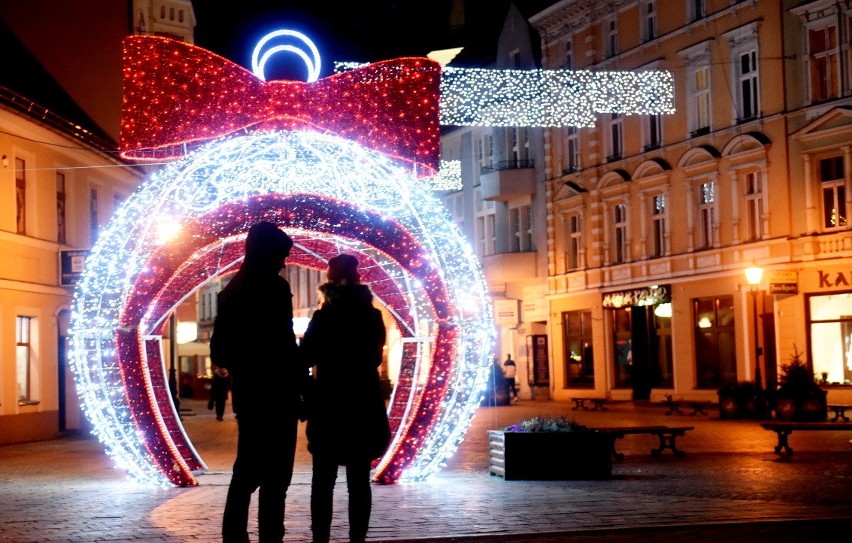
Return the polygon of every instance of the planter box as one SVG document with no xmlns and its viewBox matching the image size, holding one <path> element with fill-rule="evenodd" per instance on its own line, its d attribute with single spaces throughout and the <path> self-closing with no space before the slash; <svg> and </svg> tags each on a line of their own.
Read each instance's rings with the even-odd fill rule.
<svg viewBox="0 0 852 543">
<path fill-rule="evenodd" d="M 612 478 L 612 462 L 613 438 L 609 433 L 601 432 L 510 432 L 494 430 L 488 432 L 490 453 L 490 474 L 501 476 L 506 480 L 603 480 Z"/>
</svg>

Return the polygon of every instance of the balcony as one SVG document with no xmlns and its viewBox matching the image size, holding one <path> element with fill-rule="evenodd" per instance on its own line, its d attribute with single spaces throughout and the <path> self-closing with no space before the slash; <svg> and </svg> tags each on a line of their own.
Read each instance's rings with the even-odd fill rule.
<svg viewBox="0 0 852 543">
<path fill-rule="evenodd" d="M 482 170 L 481 180 L 481 197 L 486 200 L 507 201 L 519 196 L 532 195 L 535 190 L 535 171 L 532 161 L 505 161 L 496 163 L 489 168 Z"/>
</svg>

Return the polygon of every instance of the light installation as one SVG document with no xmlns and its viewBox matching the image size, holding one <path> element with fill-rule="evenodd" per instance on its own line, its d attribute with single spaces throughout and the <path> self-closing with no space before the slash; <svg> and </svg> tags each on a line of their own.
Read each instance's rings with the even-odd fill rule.
<svg viewBox="0 0 852 543">
<path fill-rule="evenodd" d="M 256 48 L 252 66 L 260 77 L 210 52 L 183 42 L 152 36 L 129 36 L 124 43 L 124 90 L 121 140 L 122 156 L 142 161 L 180 159 L 146 181 L 125 203 L 99 235 L 77 289 L 72 313 L 70 358 L 85 413 L 113 460 L 136 481 L 192 486 L 206 467 L 184 432 L 166 383 L 162 338 L 167 316 L 203 283 L 238 268 L 248 227 L 264 219 L 281 225 L 297 241 L 289 264 L 324 270 L 327 259 L 342 251 L 357 253 L 364 264 L 363 277 L 395 320 L 403 339 L 400 370 L 389 409 L 394 437 L 389 451 L 374 465 L 377 482 L 423 480 L 441 468 L 460 442 L 481 399 L 490 368 L 495 333 L 491 304 L 478 260 L 440 202 L 431 195 L 423 180 L 436 177 L 439 161 L 439 100 L 443 87 L 440 65 L 425 58 L 404 58 L 367 65 L 312 82 L 263 81 L 263 66 L 269 55 Z M 297 52 L 311 72 L 319 66 L 318 55 Z M 270 52 L 294 52 L 292 45 L 273 46 Z M 285 32 L 274 37 L 304 37 Z"/>
</svg>

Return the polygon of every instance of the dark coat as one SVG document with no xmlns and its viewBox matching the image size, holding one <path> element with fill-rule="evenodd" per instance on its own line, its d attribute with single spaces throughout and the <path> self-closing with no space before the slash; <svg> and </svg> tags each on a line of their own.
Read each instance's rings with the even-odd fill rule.
<svg viewBox="0 0 852 543">
<path fill-rule="evenodd" d="M 293 325 L 292 295 L 289 283 L 279 275 L 284 255 L 270 255 L 261 250 L 253 251 L 247 247 L 246 258 L 239 270 L 218 296 L 218 307 L 210 344 L 212 363 L 227 369 L 231 377 L 231 390 L 233 409 L 241 420 L 258 414 L 271 416 L 296 413 L 300 406 L 302 389 L 307 371 L 299 360 Z"/>
<path fill-rule="evenodd" d="M 358 284 L 348 285 L 325 284 L 321 287 L 325 300 L 321 308 L 314 313 L 301 342 L 302 355 L 307 364 L 316 367 L 315 381 L 312 388 L 307 428 L 308 448 L 313 455 L 321 454 L 343 465 L 356 460 L 372 460 L 384 454 L 391 438 L 386 408 L 378 371 L 381 363 L 386 334 L 380 311 L 372 306 L 372 294 L 367 286 Z"/>
</svg>

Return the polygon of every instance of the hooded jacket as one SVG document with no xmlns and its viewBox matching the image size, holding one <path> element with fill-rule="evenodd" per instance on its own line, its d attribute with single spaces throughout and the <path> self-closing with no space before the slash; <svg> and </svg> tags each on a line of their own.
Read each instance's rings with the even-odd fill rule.
<svg viewBox="0 0 852 543">
<path fill-rule="evenodd" d="M 245 259 L 239 270 L 218 296 L 218 306 L 210 346 L 213 363 L 228 370 L 231 376 L 233 409 L 241 417 L 261 413 L 295 413 L 299 409 L 301 388 L 307 372 L 299 361 L 293 323 L 292 295 L 289 283 L 279 274 L 293 241 L 282 231 L 270 223 L 261 223 L 252 227 L 246 242 Z"/>
</svg>

